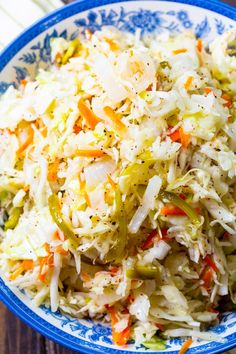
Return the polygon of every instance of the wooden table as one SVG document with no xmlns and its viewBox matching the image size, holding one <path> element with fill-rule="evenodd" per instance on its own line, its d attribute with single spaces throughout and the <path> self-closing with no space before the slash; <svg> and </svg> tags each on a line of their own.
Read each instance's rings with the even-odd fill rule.
<svg viewBox="0 0 236 354">
<path fill-rule="evenodd" d="M 0 303 L 0 354 L 72 354 L 76 352 L 64 348 L 47 339 L 33 330 L 27 326 L 20 320 L 7 310 L 5 306 Z M 230 4 L 236 6 L 236 0 L 226 0 L 224 1 Z M 64 0 L 64 2 L 71 2 L 74 0 Z"/>
</svg>

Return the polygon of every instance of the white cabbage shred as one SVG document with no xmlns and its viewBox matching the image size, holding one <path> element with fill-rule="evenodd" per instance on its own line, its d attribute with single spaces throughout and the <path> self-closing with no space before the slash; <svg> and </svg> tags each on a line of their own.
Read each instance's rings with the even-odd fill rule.
<svg viewBox="0 0 236 354">
<path fill-rule="evenodd" d="M 218 311 L 229 310 L 236 301 L 236 240 L 236 31 L 232 30 L 215 39 L 209 46 L 189 32 L 171 36 L 167 34 L 141 39 L 139 32 L 134 35 L 121 32 L 110 26 L 94 33 L 86 32 L 81 38 L 70 41 L 60 38 L 52 39 L 52 65 L 46 70 L 40 68 L 34 81 L 26 77 L 17 88 L 10 87 L 0 99 L 0 261 L 1 276 L 10 284 L 26 291 L 37 306 L 45 304 L 55 311 L 59 309 L 75 317 L 90 317 L 112 322 L 114 342 L 123 346 L 130 339 L 148 346 L 156 341 L 164 347 L 161 332 L 168 337 L 192 337 L 196 340 L 225 341 L 220 336 L 200 329 L 218 323 Z"/>
</svg>

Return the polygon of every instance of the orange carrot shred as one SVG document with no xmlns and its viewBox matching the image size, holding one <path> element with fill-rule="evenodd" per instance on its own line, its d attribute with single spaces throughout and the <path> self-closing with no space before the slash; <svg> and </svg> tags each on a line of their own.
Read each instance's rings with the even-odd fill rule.
<svg viewBox="0 0 236 354">
<path fill-rule="evenodd" d="M 192 76 L 189 76 L 187 80 L 184 85 L 184 86 L 186 90 L 189 90 L 194 79 Z"/>
<path fill-rule="evenodd" d="M 76 155 L 80 157 L 94 158 L 98 157 L 96 158 L 102 157 L 107 154 L 104 151 L 95 149 L 85 149 L 83 150 L 77 150 Z"/>
<path fill-rule="evenodd" d="M 148 235 L 146 239 L 142 244 L 140 247 L 142 250 L 146 250 L 152 247 L 156 238 L 157 238 L 157 232 L 156 230 L 152 230 L 150 234 Z"/>
<path fill-rule="evenodd" d="M 108 38 L 105 37 L 104 39 L 109 45 L 111 50 L 114 51 L 118 49 L 118 47 L 117 43 L 115 43 L 112 39 Z"/>
<path fill-rule="evenodd" d="M 61 241 L 60 235 L 58 230 L 57 230 L 53 233 L 52 238 L 52 240 L 57 240 Z"/>
<path fill-rule="evenodd" d="M 61 255 L 65 255 L 65 256 L 69 254 L 69 252 L 68 251 L 64 249 L 62 245 L 58 245 L 55 249 L 55 252 L 61 254 Z"/>
<path fill-rule="evenodd" d="M 191 338 L 187 340 L 182 346 L 178 354 L 185 354 L 191 345 L 192 345 L 193 341 Z"/>
<path fill-rule="evenodd" d="M 163 325 L 159 323 L 155 323 L 156 327 L 162 332 L 164 332 L 165 328 L 164 330 L 164 325 Z"/>
<path fill-rule="evenodd" d="M 80 112 L 82 116 L 86 121 L 87 123 L 91 128 L 92 129 L 94 129 L 96 126 L 101 120 L 101 119 L 97 117 L 94 113 L 86 104 L 83 98 L 81 98 L 78 103 L 78 107 Z"/>
<path fill-rule="evenodd" d="M 178 129 L 173 132 L 173 133 L 167 135 L 171 138 L 171 139 L 173 142 L 180 141 L 180 133 L 179 129 Z"/>
<path fill-rule="evenodd" d="M 204 94 L 207 95 L 211 93 L 212 91 L 212 89 L 208 87 L 204 88 Z"/>
<path fill-rule="evenodd" d="M 23 79 L 20 81 L 21 85 L 25 86 L 28 82 L 26 79 Z"/>
<path fill-rule="evenodd" d="M 184 132 L 183 128 L 181 127 L 179 130 L 181 143 L 184 148 L 187 148 L 190 142 L 190 135 Z"/>
<path fill-rule="evenodd" d="M 216 272 L 218 272 L 218 268 L 212 258 L 208 255 L 204 258 L 204 261 Z"/>
<path fill-rule="evenodd" d="M 201 53 L 203 48 L 203 44 L 202 39 L 199 38 L 197 41 L 196 47 L 199 52 Z"/>
<path fill-rule="evenodd" d="M 167 205 L 161 208 L 160 213 L 161 215 L 166 216 L 172 215 L 179 216 L 186 216 L 186 214 L 183 210 L 178 207 L 174 206 L 170 204 Z"/>
<path fill-rule="evenodd" d="M 22 143 L 16 152 L 17 156 L 18 155 L 22 154 L 27 147 L 33 142 L 34 135 L 34 131 L 32 127 L 30 125 L 24 129 L 24 130 L 27 135 L 26 139 L 24 139 L 24 141 L 19 143 Z"/>
<path fill-rule="evenodd" d="M 16 280 L 17 277 L 21 275 L 24 271 L 31 270 L 33 269 L 34 265 L 32 260 L 24 260 L 21 264 L 9 277 L 9 281 L 13 281 Z"/>
<path fill-rule="evenodd" d="M 202 276 L 202 279 L 204 283 L 204 288 L 205 286 L 206 290 L 209 290 L 211 286 L 212 278 L 212 270 L 211 268 L 207 268 L 204 272 Z"/>
<path fill-rule="evenodd" d="M 32 270 L 34 266 L 33 260 L 24 260 L 22 264 L 22 265 L 25 271 L 26 270 Z"/>
<path fill-rule="evenodd" d="M 119 320 L 117 312 L 114 306 L 108 308 L 109 313 L 110 313 L 112 329 L 112 337 L 115 344 L 119 346 L 123 346 L 127 344 L 127 343 L 130 338 L 131 333 L 130 326 L 130 322 L 129 325 L 121 332 L 117 332 L 115 328 L 115 326 Z"/>
<path fill-rule="evenodd" d="M 48 172 L 48 176 L 47 176 L 49 181 L 54 182 L 57 180 L 57 174 L 59 166 L 59 161 L 57 158 L 53 163 L 49 165 Z"/>
<path fill-rule="evenodd" d="M 224 93 L 222 96 L 222 98 L 226 101 L 228 101 L 223 105 L 226 107 L 231 108 L 233 104 L 232 100 L 230 96 L 228 94 Z"/>
<path fill-rule="evenodd" d="M 173 50 L 173 54 L 176 55 L 187 52 L 188 50 L 185 48 L 180 48 L 182 49 Z"/>
<path fill-rule="evenodd" d="M 124 123 L 120 120 L 119 116 L 111 107 L 107 106 L 104 108 L 104 112 L 108 115 L 112 122 L 116 125 L 118 129 L 122 130 L 126 129 L 126 127 Z"/>
</svg>

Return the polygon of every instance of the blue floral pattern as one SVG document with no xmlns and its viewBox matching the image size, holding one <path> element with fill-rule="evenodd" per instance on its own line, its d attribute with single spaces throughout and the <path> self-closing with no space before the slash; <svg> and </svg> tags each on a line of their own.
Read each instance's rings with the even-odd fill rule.
<svg viewBox="0 0 236 354">
<path fill-rule="evenodd" d="M 41 64 L 50 64 L 51 60 L 51 49 L 50 45 L 51 39 L 59 36 L 64 38 L 73 39 L 88 29 L 93 32 L 100 29 L 104 26 L 114 26 L 123 31 L 134 33 L 138 28 L 143 36 L 154 32 L 161 33 L 167 31 L 173 34 L 181 31 L 190 29 L 194 31 L 197 37 L 205 38 L 213 30 L 207 16 L 199 23 L 195 24 L 187 10 L 171 11 L 153 11 L 141 8 L 135 11 L 126 11 L 122 5 L 119 11 L 101 9 L 97 11 L 93 10 L 89 11 L 85 17 L 79 18 L 74 21 L 75 31 L 69 36 L 66 29 L 59 33 L 56 29 L 46 35 L 42 41 L 38 41 L 30 47 L 30 50 L 22 55 L 19 59 L 19 65 L 14 67 L 15 73 L 15 82 L 10 83 L 0 82 L 0 94 L 3 94 L 12 83 L 15 86 L 31 72 L 36 73 Z M 215 18 L 214 29 L 219 35 L 229 28 L 222 20 Z M 20 65 L 22 62 L 24 66 Z"/>
<path fill-rule="evenodd" d="M 81 5 L 80 11 L 74 11 L 73 25 L 70 22 L 70 31 L 65 28 L 61 30 L 57 29 L 51 30 L 50 26 L 58 21 L 53 19 L 51 24 L 44 21 L 43 26 L 44 34 L 25 40 L 24 45 L 33 40 L 31 45 L 19 55 L 12 68 L 14 75 L 12 82 L 7 82 L 0 78 L 0 94 L 4 93 L 11 84 L 15 87 L 27 76 L 38 71 L 38 67 L 50 65 L 51 55 L 50 42 L 52 38 L 60 36 L 64 38 L 72 39 L 84 32 L 87 27 L 93 32 L 100 29 L 104 26 L 114 26 L 121 30 L 133 33 L 138 29 L 142 35 L 148 35 L 154 32 L 160 33 L 167 31 L 172 34 L 190 29 L 195 32 L 196 36 L 208 39 L 211 33 L 220 35 L 232 27 L 227 20 L 219 16 L 212 16 L 206 10 L 197 20 L 194 13 L 189 11 L 188 6 L 175 7 L 173 2 L 173 9 L 165 10 L 165 6 L 145 6 L 143 1 L 141 7 L 120 6 L 108 7 L 101 7 L 79 14 L 77 13 L 90 8 L 85 5 Z M 89 320 L 78 320 L 60 312 L 52 313 L 48 307 L 43 306 L 37 311 L 31 307 L 31 303 L 24 293 L 19 294 L 18 290 L 11 291 L 0 278 L 0 300 L 4 301 L 11 309 L 24 319 L 28 316 L 28 323 L 43 333 L 63 344 L 67 344 L 74 350 L 80 349 L 84 352 L 114 354 L 121 354 L 119 350 L 112 345 L 111 330 L 109 326 Z M 219 325 L 211 329 L 213 333 L 225 336 L 230 347 L 236 343 L 236 313 L 227 313 L 223 317 Z M 204 343 L 195 346 L 189 350 L 189 353 L 203 354 L 223 351 L 228 344 L 218 344 L 214 342 Z M 177 354 L 184 340 L 176 338 L 168 341 L 166 351 L 170 354 Z M 152 352 L 141 345 L 137 346 L 132 342 L 129 348 L 131 352 Z M 205 4 L 206 0 L 197 0 L 193 3 Z M 74 5 L 76 10 L 80 4 L 86 4 L 85 0 Z M 5 64 L 9 61 L 9 57 L 4 56 Z M 192 1 L 183 0 L 180 2 L 188 4 Z M 212 3 L 209 9 L 214 10 Z M 99 5 L 99 0 L 93 0 Z M 72 16 L 71 14 L 64 18 Z"/>
</svg>

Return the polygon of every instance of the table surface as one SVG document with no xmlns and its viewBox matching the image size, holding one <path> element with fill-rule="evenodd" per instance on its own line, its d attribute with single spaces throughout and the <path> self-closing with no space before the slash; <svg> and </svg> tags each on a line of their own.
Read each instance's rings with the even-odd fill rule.
<svg viewBox="0 0 236 354">
<path fill-rule="evenodd" d="M 22 321 L 15 317 L 12 313 L 7 310 L 5 306 L 0 303 L 0 329 L 1 333 L 0 338 L 0 354 L 75 354 L 75 352 L 67 349 L 49 340 L 33 330 L 29 327 L 25 325 Z M 224 1 L 230 4 L 236 6 L 236 0 L 226 0 Z M 64 2 L 71 2 L 74 0 L 64 0 Z"/>
</svg>

